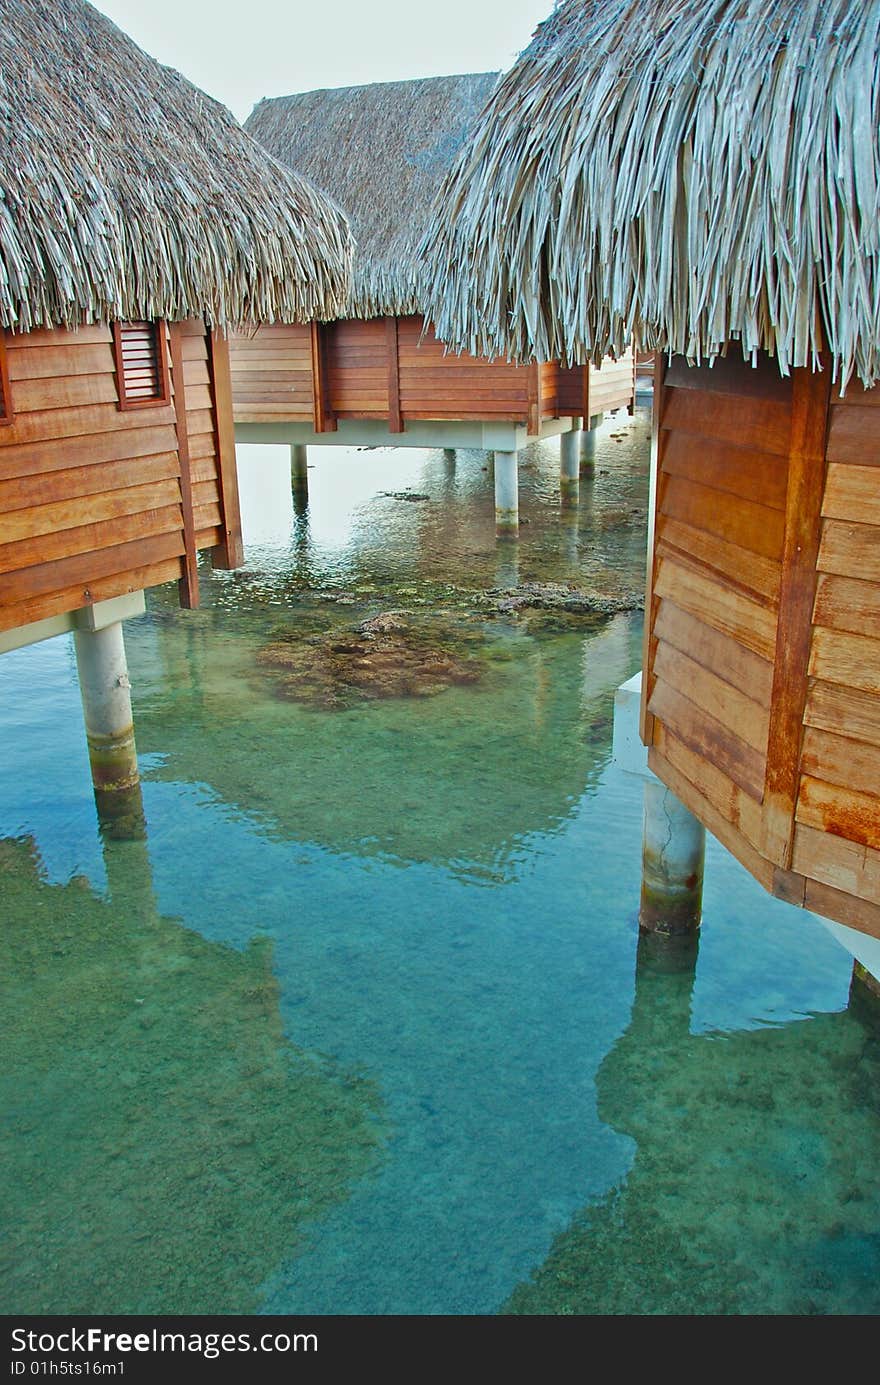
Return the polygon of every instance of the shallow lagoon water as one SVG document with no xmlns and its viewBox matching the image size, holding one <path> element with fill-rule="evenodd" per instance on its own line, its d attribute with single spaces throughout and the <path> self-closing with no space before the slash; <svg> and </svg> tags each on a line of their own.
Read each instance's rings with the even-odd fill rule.
<svg viewBox="0 0 880 1385">
<path fill-rule="evenodd" d="M 71 645 L 63 638 L 0 659 L 3 774 L 0 784 L 0 868 L 4 921 L 4 1252 L 0 1296 L 10 1312 L 583 1313 L 872 1313 L 880 1308 L 878 1041 L 870 1020 L 848 1007 L 850 960 L 817 921 L 770 899 L 710 841 L 702 938 L 695 964 L 667 972 L 637 945 L 640 789 L 610 762 L 612 690 L 640 666 L 641 614 L 627 611 L 604 620 L 495 609 L 485 592 L 526 582 L 569 581 L 621 598 L 642 586 L 647 423 L 643 415 L 603 424 L 594 480 L 582 482 L 578 509 L 559 511 L 556 444 L 529 448 L 521 473 L 522 536 L 518 545 L 494 540 L 490 461 L 480 453 L 315 450 L 308 507 L 294 506 L 282 449 L 240 449 L 247 566 L 242 573 L 203 573 L 203 609 L 181 614 L 168 590 L 150 594 L 148 616 L 127 626 L 147 834 L 134 842 L 101 837 L 92 800 Z M 404 608 L 415 628 L 439 621 L 446 639 L 479 663 L 480 681 L 429 696 L 363 701 L 334 712 L 288 699 L 258 659 L 267 642 L 345 632 L 381 611 Z"/>
</svg>

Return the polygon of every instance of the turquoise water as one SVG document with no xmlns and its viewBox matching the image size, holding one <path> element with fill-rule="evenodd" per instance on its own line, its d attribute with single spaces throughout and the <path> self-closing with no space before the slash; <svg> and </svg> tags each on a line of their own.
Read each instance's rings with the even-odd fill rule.
<svg viewBox="0 0 880 1385">
<path fill-rule="evenodd" d="M 610 762 L 612 690 L 640 666 L 641 613 L 624 609 L 606 620 L 506 605 L 499 592 L 529 582 L 575 583 L 627 605 L 643 583 L 647 419 L 605 422 L 593 480 L 582 482 L 578 508 L 559 511 L 556 446 L 534 446 L 523 459 L 519 545 L 494 540 L 490 460 L 478 453 L 315 450 L 308 503 L 293 503 L 283 449 L 240 449 L 247 566 L 243 573 L 202 573 L 203 609 L 181 614 L 170 591 L 151 593 L 147 616 L 125 627 L 143 779 L 145 836 L 124 842 L 100 831 L 91 794 L 71 643 L 59 638 L 0 658 L 0 868 L 4 921 L 4 1226 L 0 1294 L 6 1312 L 587 1313 L 875 1313 L 880 1307 L 878 1039 L 869 1019 L 848 1005 L 851 960 L 816 921 L 771 899 L 710 842 L 700 954 L 669 968 L 637 947 L 640 789 Z M 355 638 L 360 621 L 402 609 L 410 637 L 465 663 L 475 679 L 408 697 L 361 695 L 295 697 L 266 648 L 318 660 Z"/>
</svg>

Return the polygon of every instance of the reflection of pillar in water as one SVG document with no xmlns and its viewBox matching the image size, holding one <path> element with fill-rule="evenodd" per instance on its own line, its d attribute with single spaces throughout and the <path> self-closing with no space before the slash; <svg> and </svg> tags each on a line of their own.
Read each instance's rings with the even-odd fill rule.
<svg viewBox="0 0 880 1385">
<path fill-rule="evenodd" d="M 452 448 L 443 448 L 443 460 L 446 467 L 454 472 L 456 463 L 456 451 Z"/>
<path fill-rule="evenodd" d="M 563 556 L 573 569 L 577 569 L 579 562 L 579 533 L 580 517 L 576 496 L 574 502 L 567 504 L 563 502 L 559 517 L 560 549 Z"/>
<path fill-rule="evenodd" d="M 130 837 L 120 838 L 115 830 L 109 831 L 102 825 L 102 848 L 110 900 L 116 915 L 122 920 L 148 924 L 155 924 L 158 912 L 148 850 L 146 822 L 141 811 L 140 832 Z"/>
<path fill-rule="evenodd" d="M 518 494 L 518 459 L 516 451 L 500 451 L 496 450 L 494 454 L 494 485 L 496 534 L 500 537 L 517 537 L 519 529 Z"/>
<path fill-rule="evenodd" d="M 495 586 L 502 590 L 509 590 L 516 589 L 519 584 L 519 545 L 506 543 L 497 545 L 496 551 L 495 574 Z"/>
<path fill-rule="evenodd" d="M 92 777 L 99 817 L 103 821 L 118 820 L 122 831 L 126 830 L 125 824 L 137 816 L 140 800 L 139 777 L 128 672 L 123 637 L 122 622 L 117 620 L 99 629 L 77 629 L 74 633 L 75 650 Z"/>
<path fill-rule="evenodd" d="M 637 948 L 634 1001 L 629 1033 L 636 1037 L 645 1052 L 662 1050 L 677 1040 L 685 1040 L 690 1032 L 693 990 L 699 943 L 697 935 L 665 937 L 654 934 L 641 934 Z"/>
<path fill-rule="evenodd" d="M 705 829 L 699 821 L 661 781 L 651 776 L 644 781 L 644 800 L 642 878 L 639 924 L 642 931 L 673 935 L 693 933 L 700 927 L 705 845 Z"/>
<path fill-rule="evenodd" d="M 560 435 L 560 497 L 562 506 L 577 506 L 579 486 L 579 470 L 581 439 L 581 431 L 578 427 Z"/>
<path fill-rule="evenodd" d="M 849 1008 L 861 1018 L 875 1025 L 880 1025 L 880 980 L 858 960 L 854 959 L 849 994 Z"/>
<path fill-rule="evenodd" d="M 303 444 L 293 444 L 290 449 L 291 459 L 291 483 L 294 511 L 297 516 L 302 515 L 308 507 L 308 492 L 307 447 Z"/>
</svg>

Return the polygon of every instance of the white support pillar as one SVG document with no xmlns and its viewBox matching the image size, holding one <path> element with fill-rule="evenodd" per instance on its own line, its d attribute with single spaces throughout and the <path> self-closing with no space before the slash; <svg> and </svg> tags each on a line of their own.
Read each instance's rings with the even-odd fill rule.
<svg viewBox="0 0 880 1385">
<path fill-rule="evenodd" d="M 613 754 L 621 768 L 641 779 L 644 787 L 643 812 L 642 876 L 639 921 L 640 930 L 670 937 L 697 933 L 700 925 L 705 845 L 705 828 L 647 766 L 647 750 L 639 736 L 639 716 L 641 696 L 641 673 L 618 688 L 615 696 Z"/>
<path fill-rule="evenodd" d="M 102 819 L 131 816 L 133 799 L 136 812 L 140 801 L 139 778 L 128 673 L 121 620 L 99 628 L 79 628 L 73 633 L 92 777 L 99 814 Z"/>
<path fill-rule="evenodd" d="M 496 533 L 500 536 L 517 536 L 519 527 L 518 498 L 518 456 L 516 452 L 500 451 L 496 450 L 494 454 L 494 482 Z"/>
<path fill-rule="evenodd" d="M 560 434 L 560 497 L 563 505 L 569 504 L 576 505 L 578 500 L 581 439 L 581 429 L 577 427 Z"/>
<path fill-rule="evenodd" d="M 660 780 L 653 776 L 644 782 L 644 797 L 641 892 L 639 926 L 642 931 L 677 936 L 695 933 L 700 927 L 705 847 L 705 827 Z"/>
<path fill-rule="evenodd" d="M 602 413 L 589 417 L 588 426 L 583 429 L 580 435 L 580 472 L 584 475 L 593 475 L 595 463 L 596 431 L 604 419 Z"/>
</svg>

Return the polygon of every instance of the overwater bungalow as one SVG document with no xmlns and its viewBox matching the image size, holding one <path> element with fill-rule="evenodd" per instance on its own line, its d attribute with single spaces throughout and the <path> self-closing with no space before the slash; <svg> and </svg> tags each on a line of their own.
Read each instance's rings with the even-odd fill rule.
<svg viewBox="0 0 880 1385">
<path fill-rule="evenodd" d="M 646 798 L 646 846 L 641 925 L 674 931 L 698 924 L 701 863 L 696 818 L 772 893 L 846 927 L 832 930 L 880 976 L 880 485 L 880 5 L 859 0 L 755 0 L 734 4 L 653 0 L 563 0 L 489 99 L 442 190 L 444 213 L 432 226 L 433 287 L 428 309 L 445 341 L 524 362 L 552 358 L 595 361 L 632 343 L 656 351 L 651 543 L 641 697 L 641 733 L 660 792 Z"/>
<path fill-rule="evenodd" d="M 233 321 L 305 320 L 337 311 L 345 293 L 351 246 L 347 222 L 327 199 L 268 157 L 222 108 L 177 73 L 155 62 L 85 0 L 24 0 L 4 5 L 0 38 L 3 138 L 0 175 L 0 652 L 73 630 L 96 785 L 108 791 L 129 785 L 137 776 L 121 621 L 144 610 L 143 589 L 177 579 L 184 607 L 198 602 L 198 554 L 208 551 L 215 566 L 237 566 L 242 559 L 226 326 Z"/>
<path fill-rule="evenodd" d="M 425 294 L 419 243 L 432 222 L 432 200 L 460 145 L 496 83 L 497 73 L 481 73 L 308 92 L 259 102 L 244 128 L 280 161 L 329 193 L 350 217 L 357 244 L 351 291 L 341 311 L 307 327 L 266 325 L 234 335 L 231 346 L 233 403 L 237 437 L 244 442 L 290 442 L 295 476 L 305 476 L 306 446 L 316 443 L 495 449 L 498 521 L 501 527 L 516 528 L 518 504 L 515 455 L 529 440 L 561 434 L 563 484 L 577 480 L 580 421 L 597 423 L 604 412 L 631 406 L 634 392 L 634 359 L 627 347 L 613 360 L 568 366 L 557 352 L 523 366 L 509 362 L 502 350 L 449 353 L 424 316 Z"/>
</svg>

